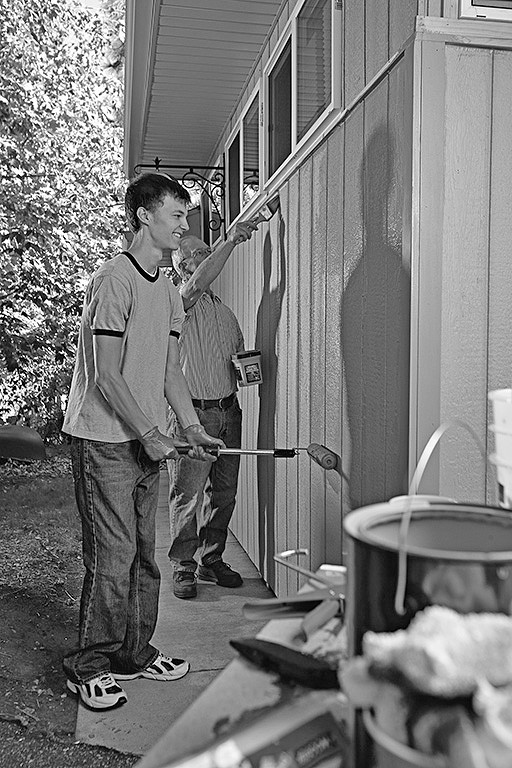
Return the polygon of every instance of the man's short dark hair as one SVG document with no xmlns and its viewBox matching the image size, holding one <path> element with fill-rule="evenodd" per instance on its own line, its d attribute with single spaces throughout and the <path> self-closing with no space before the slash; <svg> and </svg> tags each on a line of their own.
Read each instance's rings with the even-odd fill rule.
<svg viewBox="0 0 512 768">
<path fill-rule="evenodd" d="M 164 174 L 154 172 L 141 174 L 131 181 L 126 191 L 125 198 L 125 207 L 126 215 L 129 225 L 134 233 L 140 230 L 141 224 L 137 215 L 137 210 L 142 207 L 149 211 L 153 211 L 162 204 L 165 196 L 169 195 L 187 205 L 191 202 L 190 193 L 177 181 Z"/>
</svg>

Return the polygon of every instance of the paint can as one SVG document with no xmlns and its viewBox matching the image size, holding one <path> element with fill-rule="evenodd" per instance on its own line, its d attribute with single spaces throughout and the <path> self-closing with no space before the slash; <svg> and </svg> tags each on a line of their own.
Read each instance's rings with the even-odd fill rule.
<svg viewBox="0 0 512 768">
<path fill-rule="evenodd" d="M 362 654 L 362 637 L 367 631 L 390 632 L 406 628 L 417 612 L 432 604 L 444 605 L 462 613 L 477 612 L 502 612 L 512 616 L 512 515 L 500 508 L 453 502 L 440 497 L 401 496 L 386 502 L 361 508 L 348 514 L 344 522 L 347 557 L 347 580 L 345 593 L 347 642 L 349 656 Z M 362 719 L 360 711 L 355 713 L 353 735 L 354 768 L 368 768 L 372 765 L 374 748 L 379 749 L 382 757 L 383 746 L 377 747 L 375 734 L 370 734 Z M 385 766 L 424 765 L 411 760 L 400 763 L 397 755 L 391 754 Z"/>
<path fill-rule="evenodd" d="M 235 373 L 240 387 L 244 387 L 261 384 L 263 380 L 261 364 L 261 352 L 257 350 L 250 350 L 231 355 L 231 359 L 235 368 Z"/>
<path fill-rule="evenodd" d="M 488 396 L 491 406 L 493 421 L 488 430 L 494 434 L 495 446 L 495 452 L 489 457 L 489 461 L 496 467 L 497 475 L 499 504 L 501 508 L 512 509 L 512 389 L 501 389 L 489 392 Z"/>
<path fill-rule="evenodd" d="M 444 605 L 461 613 L 478 612 L 501 612 L 512 616 L 512 515 L 499 508 L 451 502 L 433 497 L 428 501 L 413 497 L 403 497 L 394 501 L 363 507 L 348 514 L 344 523 L 347 552 L 346 620 L 349 655 L 360 655 L 362 638 L 366 631 L 389 632 L 405 628 L 417 612 L 431 604 Z M 404 537 L 404 522 L 408 519 Z"/>
</svg>

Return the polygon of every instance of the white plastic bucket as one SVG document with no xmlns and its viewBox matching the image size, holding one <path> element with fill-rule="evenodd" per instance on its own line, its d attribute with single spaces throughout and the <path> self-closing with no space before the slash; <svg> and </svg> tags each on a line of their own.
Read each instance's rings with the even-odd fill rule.
<svg viewBox="0 0 512 768">
<path fill-rule="evenodd" d="M 512 508 L 512 389 L 502 389 L 489 392 L 488 397 L 491 404 L 493 421 L 488 430 L 494 434 L 495 448 L 495 453 L 490 456 L 489 460 L 497 469 L 498 490 L 500 507 L 510 509 Z"/>
</svg>

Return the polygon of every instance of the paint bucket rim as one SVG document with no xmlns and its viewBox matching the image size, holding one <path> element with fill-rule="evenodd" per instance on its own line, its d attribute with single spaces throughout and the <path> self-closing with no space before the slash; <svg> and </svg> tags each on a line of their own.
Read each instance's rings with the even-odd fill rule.
<svg viewBox="0 0 512 768">
<path fill-rule="evenodd" d="M 409 556 L 448 562 L 475 563 L 494 565 L 501 563 L 510 563 L 512 559 L 512 550 L 491 551 L 438 549 L 433 547 L 424 547 L 412 545 L 406 541 L 402 546 L 398 535 L 395 543 L 369 533 L 369 529 L 391 523 L 398 523 L 397 533 L 402 518 L 407 509 L 392 509 L 387 502 L 360 508 L 349 513 L 344 522 L 344 529 L 349 536 L 362 544 L 399 555 L 401 551 Z M 501 508 L 472 504 L 439 502 L 434 504 L 410 506 L 411 516 L 409 528 L 422 517 L 434 517 L 448 520 L 454 516 L 460 518 L 463 514 L 471 516 L 482 522 L 500 521 L 507 524 L 507 527 L 512 528 L 512 515 Z"/>
</svg>

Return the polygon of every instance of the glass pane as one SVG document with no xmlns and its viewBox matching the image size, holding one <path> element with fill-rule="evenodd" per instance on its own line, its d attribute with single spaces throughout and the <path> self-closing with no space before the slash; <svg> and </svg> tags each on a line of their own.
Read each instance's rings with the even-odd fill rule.
<svg viewBox="0 0 512 768">
<path fill-rule="evenodd" d="M 229 218 L 230 222 L 234 220 L 240 212 L 240 135 L 239 132 L 233 141 L 228 151 L 228 168 L 229 208 Z"/>
<path fill-rule="evenodd" d="M 289 41 L 269 76 L 269 154 L 270 174 L 274 173 L 291 152 L 291 45 Z"/>
<path fill-rule="evenodd" d="M 259 99 L 256 97 L 249 108 L 243 122 L 243 175 L 242 204 L 244 207 L 259 190 Z"/>
<path fill-rule="evenodd" d="M 297 80 L 298 94 L 297 98 L 298 140 L 302 138 L 310 127 L 327 107 L 331 100 L 331 5 L 330 0 L 306 0 L 298 18 L 298 42 L 297 49 L 298 63 Z"/>
</svg>

